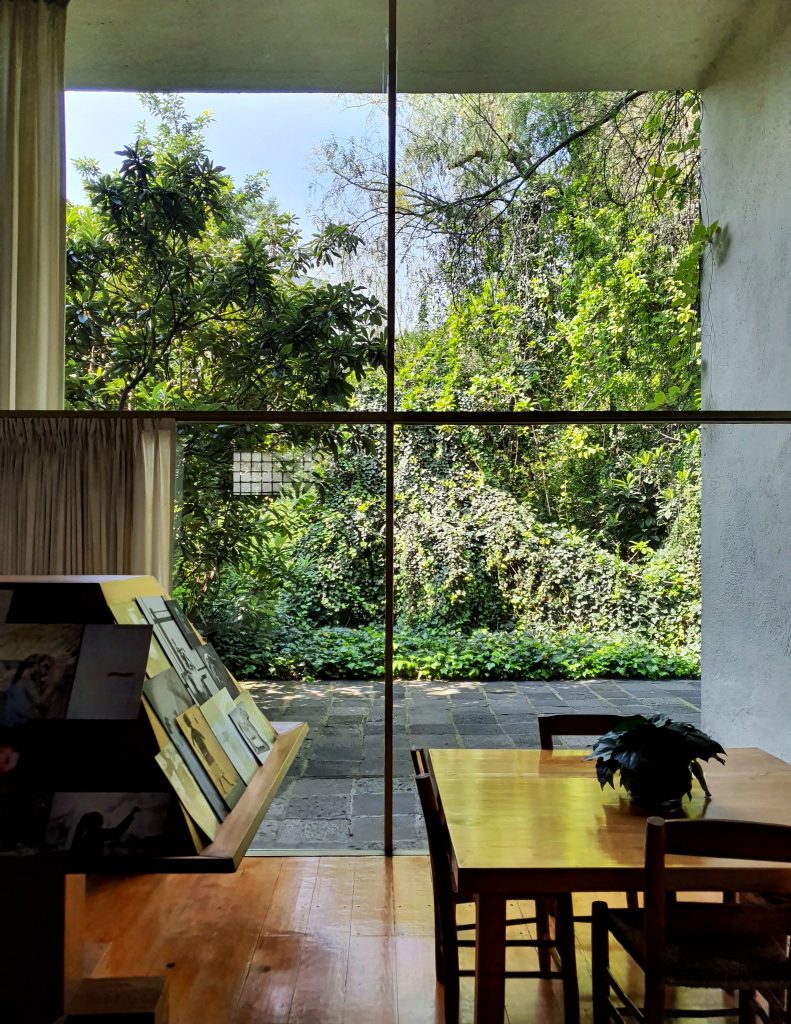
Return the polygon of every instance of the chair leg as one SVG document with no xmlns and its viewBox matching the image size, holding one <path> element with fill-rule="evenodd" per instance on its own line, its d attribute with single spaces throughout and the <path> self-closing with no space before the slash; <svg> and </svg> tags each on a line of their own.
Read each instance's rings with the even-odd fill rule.
<svg viewBox="0 0 791 1024">
<path fill-rule="evenodd" d="M 664 1024 L 665 1016 L 666 985 L 663 978 L 652 973 L 649 968 L 645 975 L 645 987 L 644 1024 Z"/>
<path fill-rule="evenodd" d="M 573 902 L 571 894 L 563 894 L 556 897 L 556 918 L 555 925 L 557 945 L 561 960 L 564 1016 L 564 1024 L 579 1024 L 579 997 L 576 958 L 576 950 L 573 911 Z"/>
<path fill-rule="evenodd" d="M 547 941 L 551 939 L 551 933 L 549 919 L 549 912 L 548 901 L 544 899 L 538 899 L 535 901 L 536 913 L 536 935 L 539 940 Z M 538 962 L 539 970 L 543 973 L 549 973 L 552 968 L 552 961 L 549 947 L 538 947 Z"/>
<path fill-rule="evenodd" d="M 639 910 L 639 902 L 638 893 L 635 891 L 628 891 L 626 894 L 627 908 L 630 910 Z"/>
<path fill-rule="evenodd" d="M 438 904 L 435 897 L 434 902 L 434 927 L 435 949 L 435 971 L 436 979 L 441 985 L 445 980 L 444 957 L 443 951 L 442 932 L 441 921 Z"/>
<path fill-rule="evenodd" d="M 611 1017 L 610 1009 L 608 973 L 609 969 L 609 936 L 607 920 L 607 904 L 596 900 L 592 906 L 592 986 L 593 1024 L 609 1024 Z"/>
<path fill-rule="evenodd" d="M 453 934 L 444 937 L 442 942 L 444 1005 L 444 1016 L 445 1024 L 458 1024 L 460 1008 L 460 993 L 459 956 L 456 933 L 454 928 Z"/>
<path fill-rule="evenodd" d="M 444 1020 L 445 1024 L 458 1024 L 460 1011 L 460 988 L 458 971 L 456 973 L 447 977 L 443 987 L 444 1009 Z"/>
<path fill-rule="evenodd" d="M 754 1004 L 755 993 L 747 990 L 740 990 L 738 1006 L 739 1010 L 738 1015 L 738 1024 L 756 1024 L 756 1016 Z"/>
</svg>

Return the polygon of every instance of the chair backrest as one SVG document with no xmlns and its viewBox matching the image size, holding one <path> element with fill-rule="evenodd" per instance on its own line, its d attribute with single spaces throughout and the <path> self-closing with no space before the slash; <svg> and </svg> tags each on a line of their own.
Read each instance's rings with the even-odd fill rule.
<svg viewBox="0 0 791 1024">
<path fill-rule="evenodd" d="M 667 927 L 705 930 L 708 921 L 712 930 L 745 933 L 791 935 L 791 910 L 790 906 L 759 906 L 744 904 L 711 904 L 702 909 L 698 903 L 686 908 L 684 903 L 668 903 L 668 895 L 674 888 L 667 883 L 666 855 L 675 855 L 788 863 L 791 869 L 791 827 L 774 824 L 712 819 L 666 821 L 658 817 L 648 817 L 646 829 L 645 864 L 645 939 L 647 959 L 657 967 L 664 961 Z M 713 891 L 721 891 L 721 884 L 710 886 Z"/>
<path fill-rule="evenodd" d="M 452 914 L 453 886 L 450 857 L 450 840 L 446 824 L 439 805 L 435 784 L 430 772 L 421 770 L 430 767 L 425 756 L 425 751 L 413 750 L 412 755 L 416 770 L 415 779 L 428 837 L 429 853 L 436 903 L 441 913 Z"/>
<path fill-rule="evenodd" d="M 538 716 L 539 733 L 541 749 L 550 751 L 554 749 L 553 739 L 557 736 L 576 736 L 601 735 L 609 731 L 623 720 L 623 716 L 615 714 L 559 714 Z"/>
</svg>

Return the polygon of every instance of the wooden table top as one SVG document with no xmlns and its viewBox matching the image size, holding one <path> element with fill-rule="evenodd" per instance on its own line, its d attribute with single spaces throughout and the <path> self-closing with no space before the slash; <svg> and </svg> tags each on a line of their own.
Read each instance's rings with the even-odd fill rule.
<svg viewBox="0 0 791 1024">
<path fill-rule="evenodd" d="M 454 856 L 454 876 L 458 885 L 473 892 L 556 891 L 618 891 L 641 888 L 646 814 L 632 807 L 621 791 L 601 790 L 595 776 L 595 762 L 583 760 L 589 750 L 499 750 L 431 749 L 430 756 L 450 834 Z M 756 748 L 730 749 L 725 767 L 713 762 L 704 767 L 713 798 L 707 802 L 696 782 L 691 801 L 685 797 L 681 816 L 776 822 L 791 825 L 791 766 Z M 667 860 L 676 889 L 755 888 L 791 891 L 791 870 L 780 866 L 728 860 L 677 857 Z"/>
</svg>

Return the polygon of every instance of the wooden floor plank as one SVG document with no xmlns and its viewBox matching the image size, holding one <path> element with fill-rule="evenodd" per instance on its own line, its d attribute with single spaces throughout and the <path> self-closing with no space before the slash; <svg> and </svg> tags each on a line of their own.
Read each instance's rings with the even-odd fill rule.
<svg viewBox="0 0 791 1024">
<path fill-rule="evenodd" d="M 433 936 L 433 901 L 430 868 L 428 858 L 424 856 L 416 857 L 399 856 L 392 859 L 394 918 L 394 934 L 401 935 Z"/>
<path fill-rule="evenodd" d="M 395 952 L 394 938 L 389 935 L 352 935 L 350 939 L 344 1001 L 343 1024 L 398 1024 Z"/>
<path fill-rule="evenodd" d="M 394 930 L 393 860 L 370 857 L 360 857 L 355 859 L 351 932 L 352 936 L 393 936 Z"/>
<path fill-rule="evenodd" d="M 264 934 L 260 937 L 232 1018 L 235 1024 L 288 1024 L 301 962 L 304 935 L 291 933 L 274 935 Z"/>
<path fill-rule="evenodd" d="M 389 861 L 384 858 L 248 858 L 234 876 L 156 876 L 92 881 L 87 900 L 87 940 L 105 949 L 93 976 L 168 974 L 171 983 L 170 1024 L 369 1024 L 441 1024 L 443 1018 L 442 987 L 435 983 L 431 883 L 427 857 L 399 857 Z M 510 979 L 506 987 L 507 1024 L 562 1024 L 562 999 L 559 983 Z M 579 923 L 576 929 L 582 1024 L 591 1022 L 590 924 Z M 622 951 L 612 948 L 612 967 L 631 995 L 640 994 L 642 976 Z M 679 1007 L 723 1005 L 719 993 L 682 993 L 677 1000 Z M 462 978 L 460 1024 L 472 1024 L 473 980 Z M 533 950 L 509 950 L 509 966 L 530 968 L 536 958 Z M 510 904 L 507 916 L 532 916 L 532 903 Z M 576 913 L 589 913 L 590 896 L 576 900 Z M 623 905 L 622 895 L 605 894 L 613 905 Z M 472 920 L 471 908 L 462 908 L 460 918 Z"/>
<path fill-rule="evenodd" d="M 263 923 L 264 931 L 269 934 L 304 933 L 312 905 L 320 859 L 307 857 L 292 857 L 283 859 L 275 892 Z"/>
</svg>

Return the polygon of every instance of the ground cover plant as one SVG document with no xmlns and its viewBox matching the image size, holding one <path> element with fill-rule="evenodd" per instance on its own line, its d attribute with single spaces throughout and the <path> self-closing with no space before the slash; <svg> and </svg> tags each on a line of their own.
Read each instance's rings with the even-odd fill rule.
<svg viewBox="0 0 791 1024">
<path fill-rule="evenodd" d="M 699 402 L 698 263 L 718 227 L 700 224 L 698 208 L 699 108 L 694 93 L 407 97 L 402 101 L 398 201 L 403 303 L 397 347 L 396 388 L 400 408 L 424 411 L 691 408 Z M 151 127 L 124 148 L 115 174 L 81 162 L 89 202 L 69 209 L 67 340 L 69 401 L 74 408 L 372 409 L 384 405 L 382 281 L 377 278 L 386 189 L 381 154 L 362 140 L 331 140 L 321 154 L 330 174 L 320 227 L 309 239 L 257 176 L 238 187 L 205 153 L 204 119 L 189 119 L 178 97 L 146 97 Z M 697 675 L 699 664 L 699 434 L 679 426 L 564 425 L 549 427 L 402 427 L 396 436 L 396 674 L 404 678 L 659 678 Z M 377 427 L 218 426 L 182 430 L 176 576 L 178 597 L 233 670 L 242 678 L 371 678 L 383 675 L 384 437 Z M 237 449 L 311 453 L 313 471 L 273 496 L 240 498 L 231 494 L 231 456 Z"/>
</svg>

